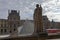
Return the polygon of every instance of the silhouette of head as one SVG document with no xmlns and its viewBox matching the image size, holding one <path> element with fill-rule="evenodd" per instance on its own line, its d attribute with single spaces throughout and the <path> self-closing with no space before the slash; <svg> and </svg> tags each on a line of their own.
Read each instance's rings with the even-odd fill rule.
<svg viewBox="0 0 60 40">
<path fill-rule="evenodd" d="M 39 4 L 36 4 L 36 7 L 39 7 Z"/>
</svg>

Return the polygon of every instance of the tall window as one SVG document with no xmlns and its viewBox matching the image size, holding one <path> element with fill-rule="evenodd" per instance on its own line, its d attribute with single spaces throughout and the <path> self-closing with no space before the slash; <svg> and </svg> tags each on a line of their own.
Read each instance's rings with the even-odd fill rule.
<svg viewBox="0 0 60 40">
<path fill-rule="evenodd" d="M 45 20 L 45 18 L 42 19 Z"/>
<path fill-rule="evenodd" d="M 1 33 L 3 33 L 3 29 L 1 29 Z"/>
<path fill-rule="evenodd" d="M 6 27 L 6 24 L 3 25 Z"/>
<path fill-rule="evenodd" d="M 16 27 L 15 23 L 14 26 L 15 27 Z"/>
<path fill-rule="evenodd" d="M 7 29 L 4 29 L 5 34 L 7 31 Z"/>
<path fill-rule="evenodd" d="M 14 30 L 15 31 L 16 31 L 15 27 Z"/>
<path fill-rule="evenodd" d="M 9 32 L 12 33 L 12 31 Z"/>
<path fill-rule="evenodd" d="M 2 23 L 1 26 L 2 27 L 3 27 Z"/>
<path fill-rule="evenodd" d="M 0 26 L 1 28 L 1 23 Z"/>
</svg>

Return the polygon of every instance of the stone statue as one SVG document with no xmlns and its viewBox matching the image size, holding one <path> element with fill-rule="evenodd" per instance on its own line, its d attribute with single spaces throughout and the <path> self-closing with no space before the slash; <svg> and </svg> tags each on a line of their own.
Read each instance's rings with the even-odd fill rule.
<svg viewBox="0 0 60 40">
<path fill-rule="evenodd" d="M 42 9 L 41 4 L 39 8 L 39 4 L 37 4 L 35 9 L 34 12 L 34 25 L 35 29 L 34 27 L 35 30 L 33 30 L 37 33 L 42 32 L 43 28 L 42 17 Z"/>
</svg>

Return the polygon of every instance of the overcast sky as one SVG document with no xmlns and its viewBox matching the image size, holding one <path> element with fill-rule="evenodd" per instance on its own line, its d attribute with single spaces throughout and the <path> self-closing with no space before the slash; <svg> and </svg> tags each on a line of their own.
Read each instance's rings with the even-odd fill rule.
<svg viewBox="0 0 60 40">
<path fill-rule="evenodd" d="M 7 19 L 8 14 L 8 10 L 13 10 L 11 9 L 20 10 L 20 13 L 21 19 L 28 19 L 26 18 L 30 19 L 33 19 L 33 15 L 35 7 L 37 3 L 42 5 L 43 9 L 43 15 L 47 15 L 47 16 L 49 19 L 50 20 L 54 19 L 54 21 L 60 21 L 60 0 L 0 0 L 0 18 L 3 19 L 1 18 L 6 19 Z"/>
</svg>

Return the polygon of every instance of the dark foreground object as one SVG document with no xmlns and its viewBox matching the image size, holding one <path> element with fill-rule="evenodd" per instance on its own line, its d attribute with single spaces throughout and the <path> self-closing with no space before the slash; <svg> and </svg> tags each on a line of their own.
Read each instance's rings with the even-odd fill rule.
<svg viewBox="0 0 60 40">
<path fill-rule="evenodd" d="M 55 35 L 47 36 L 47 34 L 43 33 L 38 35 L 42 35 L 40 36 L 35 36 L 37 35 L 33 36 L 24 36 L 16 37 L 12 37 L 1 39 L 2 40 L 42 40 L 51 39 L 55 39 L 60 38 L 60 35 Z"/>
<path fill-rule="evenodd" d="M 55 39 L 60 38 L 60 35 L 54 35 L 52 36 L 53 35 L 46 37 L 48 38 L 44 37 L 36 37 L 32 36 L 22 37 L 18 37 L 8 38 L 0 39 L 3 40 L 37 40 L 41 38 L 42 40 L 47 39 Z"/>
</svg>

